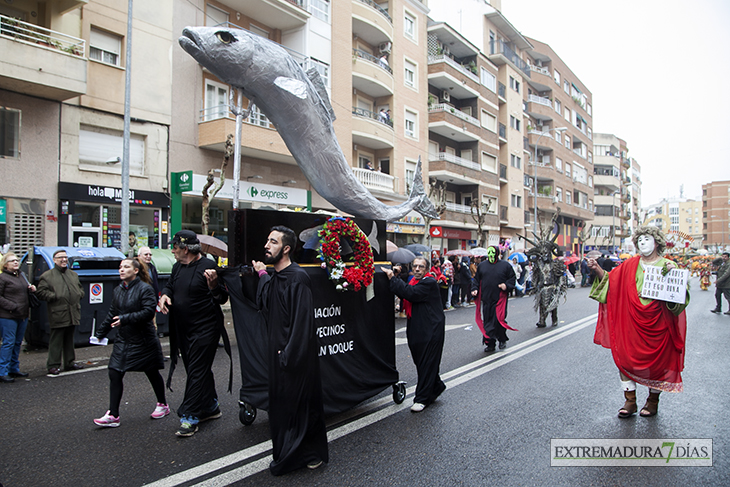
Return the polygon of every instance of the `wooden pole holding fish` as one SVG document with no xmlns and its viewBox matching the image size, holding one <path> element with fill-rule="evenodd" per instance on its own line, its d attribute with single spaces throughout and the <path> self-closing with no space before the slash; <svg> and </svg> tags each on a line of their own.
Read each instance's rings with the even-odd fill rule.
<svg viewBox="0 0 730 487">
<path fill-rule="evenodd" d="M 230 93 L 230 110 L 236 115 L 235 130 L 234 164 L 233 185 L 233 199 L 232 203 L 233 209 L 238 209 L 239 205 L 239 189 L 241 158 L 241 148 L 242 126 L 243 118 L 247 117 L 250 111 L 244 111 L 242 108 L 242 99 L 243 95 L 242 90 L 234 88 Z M 235 90 L 237 94 L 237 98 L 235 106 L 233 104 L 233 91 Z"/>
</svg>

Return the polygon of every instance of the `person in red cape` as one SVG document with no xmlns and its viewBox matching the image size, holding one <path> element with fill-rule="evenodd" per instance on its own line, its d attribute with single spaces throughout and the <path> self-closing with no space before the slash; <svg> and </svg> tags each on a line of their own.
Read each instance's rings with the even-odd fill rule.
<svg viewBox="0 0 730 487">
<path fill-rule="evenodd" d="M 440 291 L 436 279 L 428 272 L 428 264 L 425 258 L 417 257 L 412 261 L 413 277 L 408 284 L 395 276 L 400 273 L 401 268 L 397 266 L 392 269 L 381 268 L 390 280 L 389 286 L 392 292 L 404 300 L 404 310 L 407 316 L 407 341 L 418 375 L 415 397 L 410 411 L 416 413 L 420 412 L 436 400 L 447 387 L 440 378 L 439 372 L 445 337 L 445 317 L 440 299 Z"/>
<path fill-rule="evenodd" d="M 511 264 L 504 260 L 499 260 L 500 252 L 497 246 L 490 246 L 487 250 L 486 260 L 480 263 L 477 269 L 475 277 L 472 282 L 472 295 L 476 297 L 476 311 L 475 320 L 483 335 L 482 342 L 485 347 L 485 352 L 491 352 L 495 350 L 495 344 L 499 342 L 499 349 L 505 349 L 508 338 L 505 330 L 518 331 L 508 326 L 506 319 L 507 313 L 507 301 L 509 293 L 515 287 L 516 276 Z"/>
<path fill-rule="evenodd" d="M 630 417 L 637 411 L 636 396 L 636 383 L 649 387 L 649 397 L 640 412 L 641 416 L 654 416 L 658 409 L 659 396 L 661 392 L 682 392 L 683 387 L 681 375 L 684 365 L 686 326 L 685 309 L 690 299 L 688 290 L 683 304 L 655 300 L 641 297 L 640 293 L 643 286 L 645 267 L 655 266 L 670 270 L 676 267 L 675 263 L 661 256 L 667 246 L 665 236 L 657 227 L 641 227 L 634 233 L 633 242 L 640 253 L 609 272 L 602 269 L 595 259 L 588 259 L 588 267 L 597 274 L 589 296 L 600 303 L 594 342 L 610 349 L 620 373 L 625 402 L 618 414 L 619 419 Z"/>
</svg>

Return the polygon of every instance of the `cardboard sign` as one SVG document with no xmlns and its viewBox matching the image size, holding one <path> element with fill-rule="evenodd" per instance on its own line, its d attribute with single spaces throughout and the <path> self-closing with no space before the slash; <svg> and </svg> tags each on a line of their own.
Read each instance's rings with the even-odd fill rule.
<svg viewBox="0 0 730 487">
<path fill-rule="evenodd" d="M 683 304 L 686 299 L 687 283 L 690 272 L 686 269 L 674 269 L 670 271 L 664 277 L 662 274 L 662 267 L 656 266 L 644 266 L 644 280 L 641 293 L 641 297 Z"/>
</svg>

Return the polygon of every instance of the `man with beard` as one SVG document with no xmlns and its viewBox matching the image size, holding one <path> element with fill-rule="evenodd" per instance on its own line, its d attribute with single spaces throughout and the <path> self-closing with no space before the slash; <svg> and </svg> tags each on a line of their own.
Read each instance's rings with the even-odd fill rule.
<svg viewBox="0 0 730 487">
<path fill-rule="evenodd" d="M 226 351 L 230 357 L 230 347 L 223 323 L 223 314 L 220 305 L 227 301 L 228 293 L 218 281 L 214 262 L 202 256 L 200 243 L 195 233 L 189 230 L 181 230 L 172 239 L 172 251 L 177 261 L 172 270 L 170 278 L 163 290 L 158 305 L 163 314 L 170 314 L 170 345 L 171 363 L 167 384 L 169 389 L 177 360 L 178 350 L 182 357 L 187 376 L 183 401 L 177 412 L 182 421 L 175 435 L 188 438 L 198 431 L 198 423 L 221 417 L 212 368 L 219 340 L 222 334 Z M 229 392 L 231 379 L 229 375 Z"/>
<path fill-rule="evenodd" d="M 491 352 L 495 350 L 495 344 L 499 341 L 499 349 L 505 349 L 507 338 L 506 329 L 517 331 L 508 326 L 506 321 L 507 311 L 507 299 L 510 290 L 515 288 L 516 276 L 512 267 L 508 262 L 499 259 L 499 249 L 495 246 L 490 246 L 487 250 L 486 259 L 478 266 L 472 286 L 472 295 L 481 297 L 477 300 L 476 321 L 483 335 L 483 343 L 486 347 L 484 352 Z M 483 312 L 483 319 L 480 315 L 480 306 Z"/>
<path fill-rule="evenodd" d="M 403 300 L 407 319 L 407 341 L 416 367 L 418 376 L 415 396 L 411 411 L 415 413 L 420 412 L 435 400 L 447 388 L 439 376 L 439 371 L 445 336 L 445 317 L 440 298 L 440 290 L 437 281 L 428 273 L 428 264 L 424 257 L 416 257 L 412 263 L 414 276 L 408 284 L 397 278 L 393 279 L 394 275 L 400 273 L 400 267 L 396 266 L 392 270 L 383 268 L 390 281 L 390 289 Z"/>
<path fill-rule="evenodd" d="M 268 325 L 269 333 L 268 355 L 269 391 L 269 422 L 273 446 L 273 460 L 270 465 L 272 475 L 281 475 L 305 466 L 314 469 L 329 461 L 318 352 L 314 323 L 313 301 L 309 276 L 299 265 L 291 261 L 291 255 L 296 246 L 297 238 L 292 230 L 283 226 L 274 226 L 271 230 L 265 245 L 265 263 L 253 261 L 253 266 L 260 278 L 257 294 L 257 300 Z M 274 272 L 270 277 L 266 270 L 266 263 L 274 266 Z"/>
</svg>

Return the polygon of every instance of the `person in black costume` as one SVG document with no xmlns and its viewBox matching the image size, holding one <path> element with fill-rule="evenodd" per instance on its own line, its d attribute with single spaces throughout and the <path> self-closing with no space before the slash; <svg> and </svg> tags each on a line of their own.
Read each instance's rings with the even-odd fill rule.
<svg viewBox="0 0 730 487">
<path fill-rule="evenodd" d="M 212 368 L 219 340 L 222 335 L 226 351 L 230 357 L 230 344 L 224 328 L 222 311 L 220 305 L 227 301 L 229 295 L 222 285 L 219 286 L 214 262 L 202 256 L 200 243 L 195 233 L 188 230 L 182 230 L 172 238 L 172 251 L 177 261 L 159 300 L 159 307 L 163 314 L 170 314 L 170 331 L 171 363 L 167 384 L 169 389 L 177 360 L 178 350 L 182 357 L 187 376 L 183 401 L 177 411 L 182 423 L 175 435 L 183 437 L 191 436 L 198 431 L 198 423 L 221 417 Z M 229 374 L 229 391 L 231 384 L 232 364 Z"/>
<path fill-rule="evenodd" d="M 399 278 L 393 279 L 396 274 L 400 273 L 400 267 L 396 266 L 392 270 L 383 268 L 390 281 L 390 290 L 406 301 L 405 306 L 407 318 L 407 340 L 417 371 L 418 379 L 412 412 L 420 412 L 435 400 L 447 388 L 439 376 L 440 361 L 442 356 L 445 334 L 445 317 L 440 298 L 440 288 L 435 278 L 428 273 L 428 264 L 425 258 L 417 257 L 412 264 L 414 277 L 407 285 Z"/>
<path fill-rule="evenodd" d="M 103 417 L 93 420 L 96 425 L 104 427 L 119 427 L 119 409 L 123 391 L 123 377 L 127 371 L 141 371 L 145 373 L 157 397 L 157 406 L 150 416 L 154 419 L 160 419 L 168 415 L 170 411 L 165 396 L 164 381 L 159 371 L 163 367 L 163 355 L 153 322 L 157 298 L 150 284 L 149 277 L 142 263 L 134 259 L 129 258 L 121 261 L 119 271 L 122 283 L 114 289 L 113 301 L 105 320 L 95 332 L 96 343 L 107 335 L 115 327 L 117 332 L 112 353 L 109 360 L 108 369 L 110 381 L 110 396 L 109 409 Z"/>
<path fill-rule="evenodd" d="M 265 245 L 265 263 L 253 261 L 253 266 L 260 278 L 257 294 L 258 302 L 269 328 L 268 358 L 269 370 L 269 422 L 273 446 L 273 460 L 270 465 L 272 475 L 281 475 L 306 466 L 311 469 L 317 468 L 329 460 L 328 448 L 324 416 L 318 347 L 315 331 L 313 301 L 309 276 L 297 263 L 292 262 L 290 257 L 296 246 L 297 238 L 292 230 L 283 226 L 275 226 L 271 230 Z M 274 272 L 270 277 L 266 270 L 266 263 L 274 266 Z"/>
<path fill-rule="evenodd" d="M 478 267 L 472 286 L 472 296 L 480 295 L 483 314 L 482 323 L 478 318 L 479 309 L 477 309 L 477 322 L 483 334 L 483 343 L 486 347 L 485 352 L 495 351 L 495 343 L 499 341 L 499 349 L 505 349 L 508 338 L 506 333 L 507 329 L 515 330 L 508 326 L 506 321 L 508 292 L 515 287 L 516 276 L 511 264 L 506 261 L 499 259 L 500 251 L 496 246 L 490 246 L 487 250 L 487 258 Z"/>
</svg>

